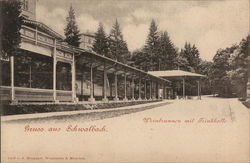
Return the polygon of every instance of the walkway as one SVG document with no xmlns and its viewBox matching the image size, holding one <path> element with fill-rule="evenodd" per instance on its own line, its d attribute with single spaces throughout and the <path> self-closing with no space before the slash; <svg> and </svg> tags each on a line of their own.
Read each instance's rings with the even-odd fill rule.
<svg viewBox="0 0 250 163">
<path fill-rule="evenodd" d="M 54 158 L 72 157 L 71 161 L 64 160 L 64 162 L 122 162 L 207 162 L 226 162 L 249 163 L 249 110 L 235 99 L 212 98 L 203 98 L 203 100 L 175 100 L 174 103 L 135 113 L 121 116 L 93 121 L 83 122 L 84 119 L 80 116 L 72 121 L 71 116 L 67 117 L 64 122 L 56 123 L 52 121 L 45 123 L 32 123 L 28 124 L 6 123 L 2 125 L 2 153 L 5 158 L 9 156 L 22 157 L 38 157 L 43 160 L 35 160 L 28 161 L 24 158 L 26 162 L 56 162 L 56 161 L 48 161 L 49 157 Z M 41 132 L 28 131 L 24 132 L 26 124 L 31 128 L 44 128 L 45 131 Z M 51 127 L 60 128 L 60 131 L 48 132 L 47 129 Z M 62 162 L 62 160 L 58 160 L 57 162 Z"/>
</svg>

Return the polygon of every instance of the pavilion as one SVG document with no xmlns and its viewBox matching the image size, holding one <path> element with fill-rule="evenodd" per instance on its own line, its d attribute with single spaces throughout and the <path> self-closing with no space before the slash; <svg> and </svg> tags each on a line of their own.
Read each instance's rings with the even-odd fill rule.
<svg viewBox="0 0 250 163">
<path fill-rule="evenodd" d="M 71 46 L 64 42 L 62 36 L 46 25 L 35 20 L 25 19 L 20 31 L 21 35 L 21 42 L 20 47 L 15 54 L 6 59 L 2 58 L 0 59 L 2 67 L 1 71 L 3 81 L 0 85 L 0 89 L 1 101 L 9 101 L 14 104 L 21 102 L 51 102 L 55 103 L 66 102 L 70 102 L 77 103 L 86 101 L 90 102 L 101 101 L 105 102 L 112 101 L 125 101 L 161 99 L 167 97 L 159 95 L 160 91 L 164 90 L 170 86 L 170 81 L 160 77 L 155 76 L 146 72 L 96 53 L 88 50 Z"/>
<path fill-rule="evenodd" d="M 185 79 L 192 79 L 197 80 L 197 85 L 198 85 L 197 89 L 197 93 L 198 99 L 201 99 L 201 93 L 200 79 L 205 77 L 207 76 L 196 73 L 180 70 L 169 70 L 167 71 L 149 71 L 148 73 L 155 76 L 164 78 L 170 80 L 172 79 L 177 80 L 182 80 L 182 85 L 183 98 L 186 99 L 185 88 Z"/>
<path fill-rule="evenodd" d="M 102 54 L 98 54 L 83 46 L 77 47 L 71 46 L 64 41 L 64 37 L 45 24 L 36 20 L 36 1 L 30 1 L 26 0 L 23 4 L 22 11 L 23 23 L 20 30 L 21 38 L 21 42 L 19 47 L 14 54 L 6 58 L 0 57 L 1 72 L 0 93 L 0 102 L 10 102 L 11 104 L 26 103 L 64 103 L 85 103 L 87 102 L 96 103 L 97 101 L 105 103 L 111 101 L 148 101 L 170 98 L 166 96 L 166 90 L 170 88 L 170 81 L 161 77 L 157 76 L 120 62 L 106 57 Z M 83 42 L 89 42 L 85 37 Z"/>
</svg>

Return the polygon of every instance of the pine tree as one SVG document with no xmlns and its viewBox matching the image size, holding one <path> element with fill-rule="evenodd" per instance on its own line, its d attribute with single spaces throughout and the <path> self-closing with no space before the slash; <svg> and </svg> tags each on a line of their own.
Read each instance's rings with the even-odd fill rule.
<svg viewBox="0 0 250 163">
<path fill-rule="evenodd" d="M 17 0 L 2 0 L 4 1 L 0 1 L 1 10 L 0 14 L 2 15 L 0 16 L 2 20 L 0 24 L 0 29 L 2 29 L 1 34 L 1 40 L 2 38 L 0 45 L 1 53 L 1 57 L 5 57 L 16 54 L 15 53 L 15 52 L 19 46 L 21 39 L 20 31 L 22 23 L 21 10 L 21 2 Z"/>
<path fill-rule="evenodd" d="M 65 41 L 70 45 L 74 46 L 79 47 L 80 43 L 80 39 L 79 32 L 75 17 L 75 13 L 73 8 L 74 7 L 70 6 L 69 14 L 67 18 L 66 17 L 67 24 L 66 28 L 64 30 L 66 38 Z"/>
<path fill-rule="evenodd" d="M 182 56 L 184 55 L 182 55 L 183 53 L 183 48 L 179 54 L 177 54 L 177 56 L 174 61 L 174 63 L 177 67 L 177 69 L 185 70 L 189 70 L 189 64 L 186 58 Z"/>
<path fill-rule="evenodd" d="M 159 46 L 157 51 L 158 51 L 158 70 L 170 70 L 175 68 L 176 67 L 175 62 L 174 62 L 177 56 L 177 52 L 172 42 L 171 41 L 169 36 L 167 32 L 166 31 L 162 33 L 161 32 L 159 39 Z"/>
<path fill-rule="evenodd" d="M 123 40 L 123 36 L 121 31 L 120 26 L 117 20 L 116 19 L 115 23 L 112 28 L 110 33 L 109 40 L 109 46 L 110 50 L 109 53 L 109 57 L 117 60 L 121 62 L 126 63 L 129 55 L 128 46 L 127 48 L 127 43 Z"/>
<path fill-rule="evenodd" d="M 192 47 L 192 58 L 194 58 L 189 61 L 191 67 L 192 66 L 194 68 L 195 72 L 198 71 L 199 65 L 201 61 L 199 51 L 197 47 L 195 45 L 195 43 Z"/>
<path fill-rule="evenodd" d="M 183 50 L 182 48 L 180 55 L 188 61 L 188 66 L 187 64 L 186 70 L 194 72 L 198 70 L 198 67 L 201 60 L 199 54 L 199 52 L 196 46 L 194 45 L 192 46 L 191 44 L 186 42 L 184 48 Z"/>
<path fill-rule="evenodd" d="M 158 32 L 158 28 L 154 20 L 153 19 L 150 25 L 149 32 L 149 33 L 147 37 L 146 43 L 142 50 L 141 50 L 134 52 L 132 58 L 133 62 L 139 65 L 139 67 L 146 71 L 157 70 L 164 70 L 173 69 L 177 67 L 177 64 L 176 60 L 177 56 L 177 50 L 174 45 L 171 41 L 169 36 L 167 32 Z M 141 59 L 144 58 L 143 60 Z"/>
<path fill-rule="evenodd" d="M 150 61 L 149 61 L 147 70 L 157 70 L 159 65 L 159 62 L 157 54 L 157 49 L 159 45 L 158 38 L 159 40 L 158 28 L 154 20 L 152 20 L 150 25 L 149 32 L 148 36 L 147 37 L 146 44 L 143 50 L 146 54 L 146 56 L 150 58 Z"/>
<path fill-rule="evenodd" d="M 108 50 L 108 41 L 105 33 L 104 28 L 102 24 L 103 23 L 99 23 L 99 27 L 96 33 L 95 34 L 95 41 L 93 45 L 93 49 L 92 47 L 93 51 L 94 51 L 99 54 L 102 55 L 110 57 L 108 55 L 109 48 Z"/>
<path fill-rule="evenodd" d="M 146 43 L 145 48 L 149 50 L 155 49 L 157 44 L 158 39 L 159 37 L 158 28 L 154 20 L 152 20 L 150 25 L 149 32 Z"/>
</svg>

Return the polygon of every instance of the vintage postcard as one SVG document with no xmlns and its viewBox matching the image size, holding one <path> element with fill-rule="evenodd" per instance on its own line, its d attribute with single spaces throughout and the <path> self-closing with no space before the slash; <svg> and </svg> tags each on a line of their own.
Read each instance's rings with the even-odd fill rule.
<svg viewBox="0 0 250 163">
<path fill-rule="evenodd" d="M 86 0 L 0 0 L 0 18 L 1 54 L 0 58 L 1 156 L 1 163 L 84 163 L 95 162 L 113 163 L 127 162 L 202 163 L 250 163 L 250 44 L 249 25 L 250 0 Z"/>
</svg>

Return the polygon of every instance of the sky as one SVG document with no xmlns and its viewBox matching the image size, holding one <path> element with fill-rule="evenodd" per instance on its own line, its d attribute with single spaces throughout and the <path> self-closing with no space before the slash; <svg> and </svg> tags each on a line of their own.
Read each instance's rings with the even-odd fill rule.
<svg viewBox="0 0 250 163">
<path fill-rule="evenodd" d="M 66 19 L 70 5 L 75 9 L 76 19 L 80 32 L 85 32 L 87 31 L 95 33 L 97 29 L 100 21 L 104 26 L 106 34 L 109 34 L 116 18 L 120 24 L 124 38 L 128 45 L 129 50 L 132 51 L 139 49 L 144 45 L 149 31 L 149 26 L 152 19 L 156 21 L 159 31 L 167 31 L 171 40 L 178 49 L 184 48 L 185 41 L 196 45 L 199 50 L 201 58 L 208 61 L 212 60 L 213 57 L 218 49 L 228 47 L 239 42 L 249 34 L 249 7 L 250 9 L 249 0 L 211 0 L 213 1 L 198 0 L 194 1 L 190 0 L 131 0 L 37 0 L 37 20 L 42 22 L 49 26 L 57 32 L 64 35 L 64 29 L 66 25 Z"/>
</svg>

